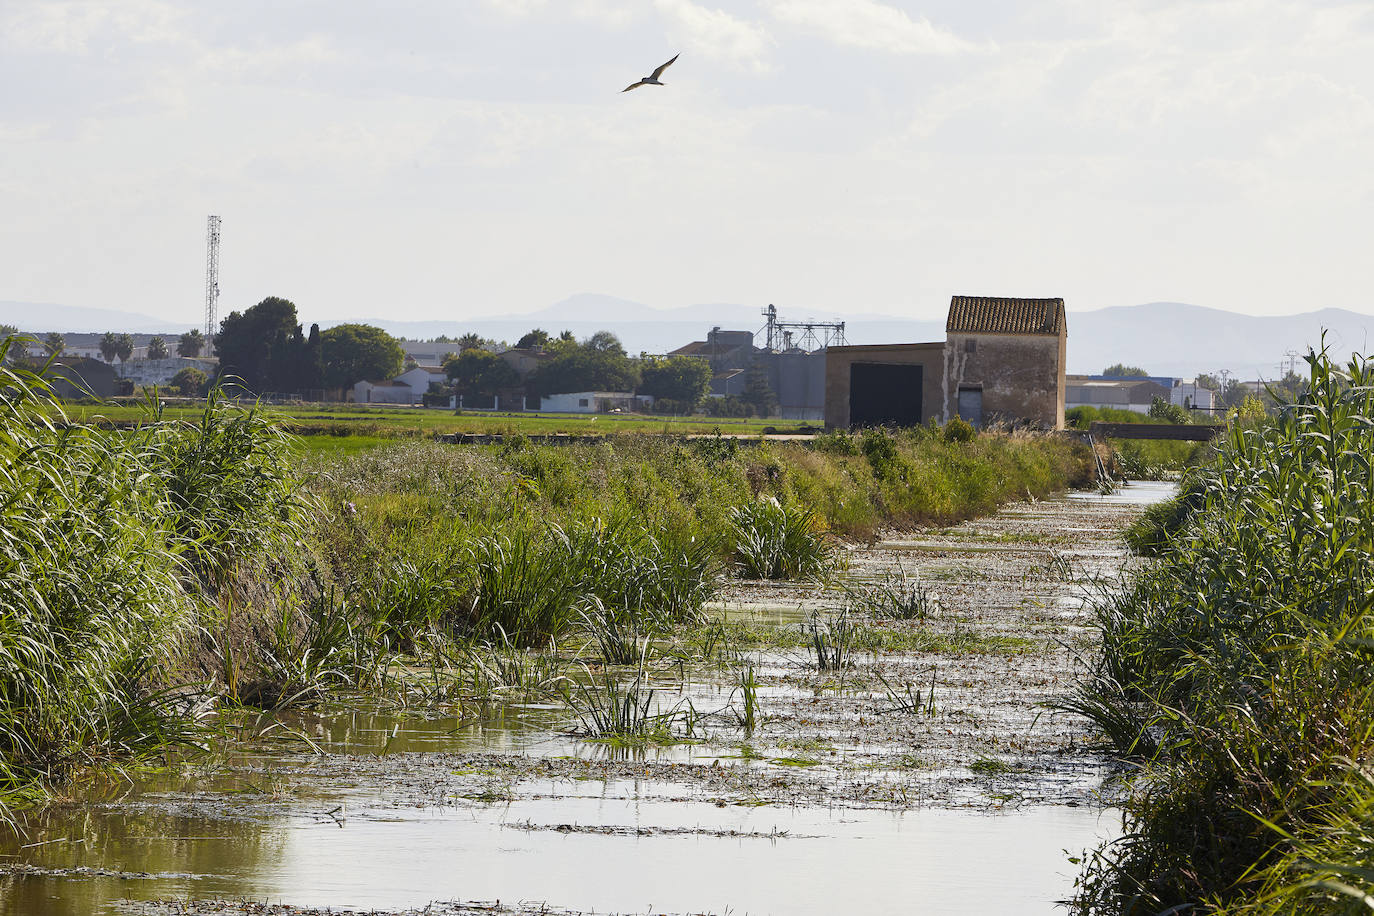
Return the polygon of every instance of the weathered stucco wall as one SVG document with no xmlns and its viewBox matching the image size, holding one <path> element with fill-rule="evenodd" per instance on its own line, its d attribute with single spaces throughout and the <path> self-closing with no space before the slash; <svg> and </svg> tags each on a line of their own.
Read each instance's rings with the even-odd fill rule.
<svg viewBox="0 0 1374 916">
<path fill-rule="evenodd" d="M 926 343 L 831 347 L 826 350 L 825 365 L 825 424 L 827 428 L 848 428 L 850 424 L 850 369 L 856 363 L 864 363 L 894 365 L 919 365 L 923 367 L 922 397 L 922 419 L 944 418 L 944 404 L 942 380 L 944 375 L 944 344 L 940 342 Z"/>
<path fill-rule="evenodd" d="M 963 333 L 950 332 L 945 346 L 943 408 L 945 417 L 957 415 L 959 387 L 981 387 L 984 425 L 1000 422 L 1032 422 L 1052 428 L 1063 428 L 1064 420 L 1066 335 Z"/>
</svg>

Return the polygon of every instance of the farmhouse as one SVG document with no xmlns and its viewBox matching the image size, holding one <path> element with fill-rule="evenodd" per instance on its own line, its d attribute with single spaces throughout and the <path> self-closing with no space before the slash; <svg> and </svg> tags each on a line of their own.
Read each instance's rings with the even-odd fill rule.
<svg viewBox="0 0 1374 916">
<path fill-rule="evenodd" d="M 1064 427 L 1065 394 L 1066 319 L 1063 298 L 1041 299 L 953 296 L 950 304 L 944 342 L 829 347 L 825 357 L 825 424 L 832 429 L 876 425 L 918 425 L 933 418 L 941 422 L 958 415 L 978 427 L 994 423 L 1049 428 Z"/>
</svg>

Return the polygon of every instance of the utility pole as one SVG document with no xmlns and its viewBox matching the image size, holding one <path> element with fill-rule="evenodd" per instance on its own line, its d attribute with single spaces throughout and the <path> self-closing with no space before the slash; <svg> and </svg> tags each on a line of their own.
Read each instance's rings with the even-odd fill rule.
<svg viewBox="0 0 1374 916">
<path fill-rule="evenodd" d="M 209 215 L 207 221 L 206 299 L 204 332 L 206 352 L 209 353 L 213 348 L 214 337 L 217 331 L 217 306 L 219 295 L 218 275 L 219 269 L 220 228 L 221 218 L 217 215 Z"/>
</svg>

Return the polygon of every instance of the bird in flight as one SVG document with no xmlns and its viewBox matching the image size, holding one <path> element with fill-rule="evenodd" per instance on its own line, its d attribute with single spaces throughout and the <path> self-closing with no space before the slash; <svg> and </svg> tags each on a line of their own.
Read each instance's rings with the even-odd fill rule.
<svg viewBox="0 0 1374 916">
<path fill-rule="evenodd" d="M 627 87 L 621 92 L 627 92 L 643 85 L 664 85 L 660 82 L 659 78 L 664 71 L 678 59 L 679 54 L 655 69 L 650 76 L 643 78 Z"/>
</svg>

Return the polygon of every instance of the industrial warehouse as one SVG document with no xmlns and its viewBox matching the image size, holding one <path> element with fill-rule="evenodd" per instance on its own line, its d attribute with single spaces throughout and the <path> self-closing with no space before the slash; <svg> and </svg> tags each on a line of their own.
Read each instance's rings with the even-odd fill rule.
<svg viewBox="0 0 1374 916">
<path fill-rule="evenodd" d="M 1063 298 L 1036 299 L 953 296 L 948 314 L 945 342 L 830 347 L 826 352 L 824 418 L 827 428 L 881 425 L 917 425 L 933 418 L 942 422 L 957 415 L 978 427 L 993 423 L 1058 429 L 1064 426 L 1065 395 L 1066 319 Z"/>
</svg>

